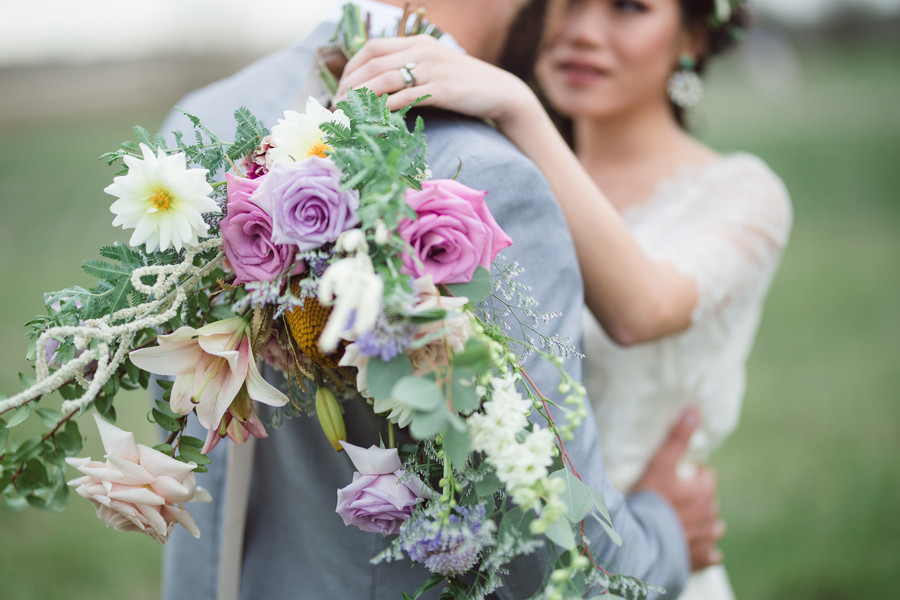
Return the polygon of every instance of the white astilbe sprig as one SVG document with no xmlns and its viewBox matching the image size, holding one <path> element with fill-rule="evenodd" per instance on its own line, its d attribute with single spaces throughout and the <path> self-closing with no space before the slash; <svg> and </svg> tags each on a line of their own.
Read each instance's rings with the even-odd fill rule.
<svg viewBox="0 0 900 600">
<path fill-rule="evenodd" d="M 50 394 L 66 384 L 74 378 L 85 391 L 79 398 L 65 401 L 60 409 L 64 416 L 80 410 L 96 398 L 103 386 L 116 372 L 127 356 L 136 333 L 147 328 L 155 328 L 174 318 L 187 298 L 187 292 L 220 264 L 225 254 L 220 253 L 212 260 L 200 267 L 192 264 L 199 253 L 221 246 L 221 239 L 213 238 L 189 249 L 180 263 L 173 265 L 158 265 L 141 267 L 132 271 L 131 282 L 137 291 L 151 297 L 148 301 L 132 307 L 128 307 L 98 319 L 90 319 L 77 326 L 63 326 L 47 329 L 38 337 L 35 367 L 37 380 L 35 384 L 0 403 L 0 414 L 16 408 L 44 395 Z M 46 346 L 52 338 L 63 338 L 72 336 L 76 349 L 83 352 L 62 365 L 50 375 Z M 95 360 L 96 366 L 91 381 L 86 380 L 83 370 Z M 155 283 L 146 284 L 141 280 L 146 277 L 155 277 Z M 110 356 L 113 346 L 116 351 Z"/>
</svg>

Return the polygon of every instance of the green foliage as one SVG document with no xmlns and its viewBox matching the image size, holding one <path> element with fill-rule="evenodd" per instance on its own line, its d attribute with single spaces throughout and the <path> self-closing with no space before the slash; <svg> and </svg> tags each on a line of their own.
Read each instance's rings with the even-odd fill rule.
<svg viewBox="0 0 900 600">
<path fill-rule="evenodd" d="M 481 304 L 491 293 L 493 283 L 490 272 L 480 265 L 474 273 L 471 281 L 466 283 L 454 284 L 448 284 L 446 287 L 452 296 L 464 297 L 468 298 L 470 304 L 474 306 Z"/>
</svg>

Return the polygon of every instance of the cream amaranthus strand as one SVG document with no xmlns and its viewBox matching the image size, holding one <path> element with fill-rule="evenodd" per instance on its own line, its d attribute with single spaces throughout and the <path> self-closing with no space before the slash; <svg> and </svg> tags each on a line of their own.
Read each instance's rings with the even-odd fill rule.
<svg viewBox="0 0 900 600">
<path fill-rule="evenodd" d="M 86 391 L 81 397 L 63 403 L 61 409 L 64 416 L 80 410 L 94 400 L 104 385 L 117 370 L 128 354 L 135 334 L 142 329 L 156 327 L 175 317 L 187 297 L 185 290 L 194 287 L 198 281 L 218 267 L 225 255 L 221 253 L 202 267 L 195 266 L 193 262 L 197 254 L 221 246 L 221 239 L 215 238 L 203 242 L 187 251 L 180 264 L 148 266 L 136 269 L 130 278 L 135 289 L 153 299 L 139 305 L 123 309 L 100 319 L 92 319 L 79 326 L 55 327 L 43 332 L 37 342 L 36 370 L 37 382 L 26 390 L 0 402 L 0 414 L 16 408 L 44 395 L 54 392 L 74 378 Z M 67 362 L 51 375 L 46 354 L 47 343 L 53 338 L 74 336 L 76 348 L 84 352 Z M 84 367 L 96 360 L 98 364 L 92 379 L 89 383 L 83 376 Z M 142 277 L 157 277 L 153 285 L 143 284 Z M 110 358 L 110 349 L 117 346 L 116 352 Z M 94 348 L 89 347 L 92 341 L 99 342 Z M 118 325 L 112 323 L 126 321 Z"/>
</svg>

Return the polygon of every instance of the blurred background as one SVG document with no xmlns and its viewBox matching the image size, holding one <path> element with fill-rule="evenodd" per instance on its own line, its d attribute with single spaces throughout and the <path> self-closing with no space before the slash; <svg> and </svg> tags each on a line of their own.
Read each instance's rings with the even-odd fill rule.
<svg viewBox="0 0 900 600">
<path fill-rule="evenodd" d="M 896 599 L 900 576 L 900 464 L 900 42 L 900 0 L 756 0 L 757 24 L 740 49 L 712 66 L 703 104 L 693 114 L 697 135 L 721 151 L 745 150 L 760 155 L 785 180 L 795 203 L 795 226 L 749 366 L 749 388 L 739 430 L 713 459 L 720 475 L 723 512 L 729 528 L 722 550 L 739 600 Z M 41 310 L 41 293 L 73 284 L 90 284 L 79 263 L 95 256 L 100 245 L 126 235 L 111 228 L 110 197 L 101 192 L 115 174 L 96 158 L 130 138 L 134 123 L 154 130 L 179 97 L 301 37 L 336 1 L 258 0 L 251 5 L 233 0 L 163 0 L 136 4 L 104 0 L 36 1 L 8 7 L 0 24 L 0 298 L 0 389 L 10 395 L 18 389 L 17 372 L 27 370 L 23 324 Z M 64 515 L 0 511 L 0 596 L 11 599 L 159 598 L 160 549 L 150 538 L 107 530 L 95 518 L 89 503 L 74 497 Z M 142 393 L 120 403 L 120 425 L 152 440 Z M 95 443 L 84 454 L 102 454 Z"/>
</svg>

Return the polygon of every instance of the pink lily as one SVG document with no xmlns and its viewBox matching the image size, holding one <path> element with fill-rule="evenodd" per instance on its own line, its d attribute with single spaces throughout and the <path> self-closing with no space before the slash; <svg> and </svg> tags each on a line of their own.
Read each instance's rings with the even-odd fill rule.
<svg viewBox="0 0 900 600">
<path fill-rule="evenodd" d="M 257 368 L 250 346 L 248 320 L 236 317 L 211 323 L 198 329 L 185 326 L 168 335 L 159 335 L 159 346 L 132 351 L 129 356 L 134 364 L 144 370 L 160 375 L 176 376 L 171 392 L 170 405 L 173 411 L 185 415 L 196 409 L 199 422 L 209 430 L 218 430 L 226 414 L 240 392 L 244 390 L 250 399 L 272 406 L 283 406 L 289 399 L 281 392 L 263 379 Z"/>
</svg>

